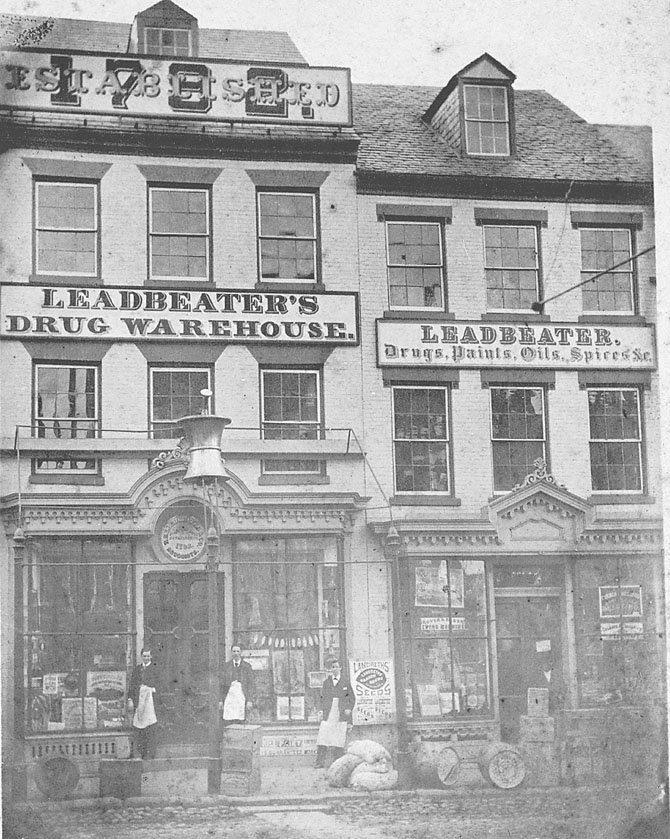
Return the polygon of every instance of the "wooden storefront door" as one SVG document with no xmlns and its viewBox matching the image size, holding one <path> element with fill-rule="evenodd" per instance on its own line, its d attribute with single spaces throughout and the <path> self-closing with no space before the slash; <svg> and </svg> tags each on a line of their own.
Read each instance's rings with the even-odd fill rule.
<svg viewBox="0 0 670 839">
<path fill-rule="evenodd" d="M 209 738 L 209 631 L 207 577 L 204 572 L 158 572 L 145 574 L 143 592 L 145 644 L 151 645 L 154 659 L 158 667 L 157 711 L 161 743 L 194 743 L 207 742 Z M 224 654 L 223 574 L 218 574 L 219 604 L 219 655 L 222 663 Z"/>
<path fill-rule="evenodd" d="M 516 597 L 504 596 L 496 599 L 496 635 L 498 658 L 499 703 L 502 739 L 507 742 L 517 742 L 519 735 L 520 716 L 528 713 L 528 688 L 548 688 L 549 714 L 554 715 L 562 706 L 564 696 L 562 674 L 560 603 L 559 597 L 520 596 Z"/>
</svg>

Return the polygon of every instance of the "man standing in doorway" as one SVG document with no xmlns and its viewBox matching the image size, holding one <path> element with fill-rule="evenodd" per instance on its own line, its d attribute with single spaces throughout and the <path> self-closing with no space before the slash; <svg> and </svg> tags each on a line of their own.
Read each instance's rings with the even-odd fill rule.
<svg viewBox="0 0 670 839">
<path fill-rule="evenodd" d="M 352 713 L 355 703 L 355 697 L 352 686 L 343 676 L 340 662 L 334 658 L 328 660 L 330 674 L 323 683 L 321 692 L 322 712 L 322 717 L 317 738 L 317 747 L 316 768 L 327 768 L 331 762 L 344 754 L 344 748 L 348 729 L 352 721 Z"/>
<path fill-rule="evenodd" d="M 154 700 L 157 684 L 157 669 L 155 664 L 152 660 L 152 651 L 148 648 L 142 648 L 141 653 L 141 662 L 132 670 L 129 689 L 131 708 L 134 712 L 132 724 L 135 731 L 135 739 L 140 757 L 144 760 L 154 759 L 156 755 L 157 716 L 155 710 Z"/>
<path fill-rule="evenodd" d="M 222 690 L 222 708 L 224 725 L 244 722 L 255 701 L 255 688 L 254 673 L 250 664 L 242 658 L 241 649 L 237 643 L 231 647 L 232 659 L 226 662 L 223 669 Z"/>
</svg>

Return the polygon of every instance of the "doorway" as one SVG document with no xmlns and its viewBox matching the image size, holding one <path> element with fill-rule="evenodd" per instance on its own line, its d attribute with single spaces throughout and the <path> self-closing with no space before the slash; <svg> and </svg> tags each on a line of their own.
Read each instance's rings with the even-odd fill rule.
<svg viewBox="0 0 670 839">
<path fill-rule="evenodd" d="M 145 574 L 143 592 L 144 622 L 144 644 L 151 647 L 158 670 L 157 710 L 161 743 L 203 743 L 209 741 L 209 627 L 207 577 L 205 572 L 156 572 Z M 219 603 L 219 674 L 225 657 L 223 573 L 217 574 Z"/>
<path fill-rule="evenodd" d="M 495 601 L 496 617 L 496 637 L 498 660 L 499 703 L 502 739 L 507 742 L 517 742 L 519 738 L 520 716 L 528 713 L 529 688 L 542 688 L 547 690 L 546 694 L 531 694 L 531 701 L 543 704 L 542 696 L 548 700 L 548 706 L 544 712 L 542 707 L 535 709 L 538 714 L 547 713 L 552 716 L 563 706 L 564 692 L 562 673 L 560 597 L 549 597 L 530 594 L 526 596 L 497 596 Z"/>
</svg>

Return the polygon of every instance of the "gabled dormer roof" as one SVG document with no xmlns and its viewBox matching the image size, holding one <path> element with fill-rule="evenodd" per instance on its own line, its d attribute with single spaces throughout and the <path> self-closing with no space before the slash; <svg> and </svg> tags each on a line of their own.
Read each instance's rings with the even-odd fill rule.
<svg viewBox="0 0 670 839">
<path fill-rule="evenodd" d="M 138 13 L 138 17 L 149 18 L 160 18 L 161 20 L 182 21 L 189 24 L 197 19 L 185 10 L 170 0 L 159 0 L 159 2 Z"/>
<path fill-rule="evenodd" d="M 486 51 L 464 67 L 452 77 L 444 88 L 440 91 L 422 117 L 429 122 L 452 91 L 456 88 L 460 81 L 483 82 L 497 82 L 507 85 L 512 85 L 516 79 L 516 75 Z"/>
</svg>

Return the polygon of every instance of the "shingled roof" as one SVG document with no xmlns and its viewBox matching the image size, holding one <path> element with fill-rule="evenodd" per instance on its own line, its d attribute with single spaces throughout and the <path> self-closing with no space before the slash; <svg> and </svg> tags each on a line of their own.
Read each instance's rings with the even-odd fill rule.
<svg viewBox="0 0 670 839">
<path fill-rule="evenodd" d="M 0 49 L 30 49 L 39 48 L 63 50 L 77 48 L 98 52 L 127 53 L 131 24 L 99 21 L 0 14 Z M 306 65 L 306 61 L 286 32 L 215 29 L 199 28 L 198 58 L 246 62 L 261 61 Z"/>
<path fill-rule="evenodd" d="M 353 86 L 354 128 L 361 139 L 357 166 L 363 172 L 416 175 L 489 177 L 493 178 L 641 182 L 651 182 L 651 128 L 590 124 L 548 93 L 541 90 L 515 90 L 516 154 L 509 158 L 474 158 L 461 156 L 435 129 L 422 120 L 422 116 L 442 89 L 433 87 L 398 86 L 358 84 Z"/>
</svg>

